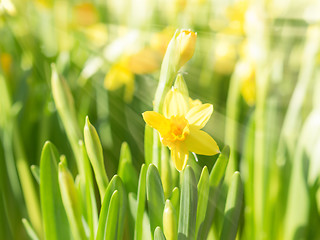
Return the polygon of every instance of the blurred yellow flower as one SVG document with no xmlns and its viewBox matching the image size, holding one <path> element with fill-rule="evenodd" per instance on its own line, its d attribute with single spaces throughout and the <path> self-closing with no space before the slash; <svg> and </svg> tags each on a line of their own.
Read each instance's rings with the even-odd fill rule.
<svg viewBox="0 0 320 240">
<path fill-rule="evenodd" d="M 234 68 L 237 58 L 237 54 L 236 45 L 233 43 L 228 39 L 219 39 L 216 45 L 214 52 L 214 67 L 215 71 L 221 74 L 230 74 L 233 72 Z"/>
<path fill-rule="evenodd" d="M 3 72 L 7 75 L 9 75 L 11 69 L 12 63 L 12 56 L 10 54 L 6 53 L 2 53 L 0 56 L 0 66 Z"/>
<path fill-rule="evenodd" d="M 150 47 L 155 50 L 160 52 L 162 57 L 164 56 L 169 43 L 175 31 L 175 29 L 171 27 L 167 27 L 161 31 L 154 34 L 153 35 L 150 41 Z"/>
<path fill-rule="evenodd" d="M 239 64 L 238 78 L 239 76 L 241 83 L 241 88 L 240 90 L 243 97 L 247 104 L 251 106 L 255 104 L 256 94 L 255 70 L 253 63 L 247 59 L 242 61 Z"/>
<path fill-rule="evenodd" d="M 111 67 L 104 80 L 104 87 L 109 90 L 113 91 L 118 89 L 123 86 L 125 87 L 124 98 L 125 102 L 129 102 L 132 100 L 134 89 L 134 74 L 127 68 L 127 64 L 128 58 L 121 60 L 119 63 L 115 64 Z"/>
<path fill-rule="evenodd" d="M 224 31 L 225 33 L 234 34 L 238 34 L 243 35 L 244 33 L 245 13 L 246 15 L 247 9 L 248 11 L 249 4 L 248 0 L 238 0 L 231 6 L 227 8 L 227 12 L 226 14 L 229 20 L 230 20 L 228 28 Z"/>
<path fill-rule="evenodd" d="M 213 111 L 213 106 L 210 104 L 197 104 L 195 107 L 189 108 L 183 95 L 176 88 L 172 88 L 167 94 L 164 101 L 163 114 L 152 111 L 147 111 L 143 113 L 143 117 L 146 123 L 157 130 L 160 134 L 160 138 L 163 145 L 168 146 L 171 151 L 171 157 L 177 170 L 180 171 L 184 169 L 187 163 L 189 151 L 203 155 L 214 155 L 220 152 L 216 143 L 210 135 L 201 130 L 207 123 Z"/>
<path fill-rule="evenodd" d="M 151 73 L 157 71 L 160 67 L 162 59 L 162 58 L 161 54 L 157 51 L 150 48 L 145 48 L 143 49 L 142 49 L 138 52 L 129 56 L 128 63 L 128 67 L 133 73 L 138 74 L 146 74 Z"/>
<path fill-rule="evenodd" d="M 73 12 L 73 16 L 75 24 L 84 27 L 89 26 L 94 24 L 98 22 L 98 11 L 92 3 L 87 2 L 79 4 L 78 4 L 74 6 Z"/>
</svg>

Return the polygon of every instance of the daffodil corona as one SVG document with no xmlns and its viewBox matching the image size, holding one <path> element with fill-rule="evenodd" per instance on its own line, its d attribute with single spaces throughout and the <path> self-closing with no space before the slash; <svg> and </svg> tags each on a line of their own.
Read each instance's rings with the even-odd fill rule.
<svg viewBox="0 0 320 240">
<path fill-rule="evenodd" d="M 182 93 L 175 88 L 172 88 L 167 94 L 165 98 L 163 110 L 163 115 L 153 111 L 147 111 L 143 113 L 143 117 L 146 123 L 153 128 L 154 128 L 159 132 L 161 141 L 163 145 L 168 146 L 171 151 L 171 157 L 175 165 L 176 169 L 180 171 L 184 169 L 187 163 L 189 151 L 203 155 L 214 155 L 220 152 L 216 143 L 210 135 L 201 130 L 207 123 L 213 111 L 213 106 L 210 104 L 197 104 L 190 109 Z"/>
</svg>

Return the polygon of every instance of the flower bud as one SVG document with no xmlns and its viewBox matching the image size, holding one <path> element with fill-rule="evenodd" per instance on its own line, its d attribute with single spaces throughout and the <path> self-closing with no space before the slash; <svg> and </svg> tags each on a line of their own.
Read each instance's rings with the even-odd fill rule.
<svg viewBox="0 0 320 240">
<path fill-rule="evenodd" d="M 177 238 L 177 218 L 175 210 L 173 205 L 170 200 L 166 200 L 166 201 L 163 214 L 163 229 L 166 239 L 171 240 L 176 240 Z"/>
<path fill-rule="evenodd" d="M 179 68 L 183 66 L 186 62 L 190 60 L 194 53 L 196 44 L 197 33 L 193 32 L 189 30 L 182 30 L 177 37 L 177 42 L 179 50 L 179 55 L 180 53 L 179 60 Z"/>
</svg>

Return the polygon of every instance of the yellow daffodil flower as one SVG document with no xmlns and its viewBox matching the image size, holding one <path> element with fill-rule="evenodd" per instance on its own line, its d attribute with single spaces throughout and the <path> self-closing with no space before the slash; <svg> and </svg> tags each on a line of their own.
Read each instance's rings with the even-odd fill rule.
<svg viewBox="0 0 320 240">
<path fill-rule="evenodd" d="M 214 155 L 220 152 L 216 143 L 211 136 L 202 130 L 201 130 L 207 123 L 213 111 L 213 106 L 210 104 L 197 104 L 190 109 L 183 95 L 176 88 L 172 88 L 167 94 L 164 101 L 163 114 L 152 111 L 147 111 L 143 113 L 143 117 L 146 123 L 157 130 L 160 134 L 160 138 L 163 145 L 168 146 L 171 151 L 171 157 L 177 170 L 180 171 L 184 169 L 187 163 L 189 151 L 203 155 Z"/>
</svg>

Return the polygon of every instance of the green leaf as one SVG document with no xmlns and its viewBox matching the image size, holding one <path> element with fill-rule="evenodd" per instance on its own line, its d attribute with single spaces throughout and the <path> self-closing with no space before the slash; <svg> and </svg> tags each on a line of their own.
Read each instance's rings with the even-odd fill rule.
<svg viewBox="0 0 320 240">
<path fill-rule="evenodd" d="M 104 164 L 103 153 L 101 143 L 98 135 L 96 130 L 92 124 L 90 122 L 88 116 L 86 118 L 86 123 L 84 129 L 84 137 L 86 149 L 91 163 L 95 174 L 96 179 L 100 194 L 100 198 L 103 199 L 104 197 L 105 192 L 109 182 L 106 173 Z"/>
<path fill-rule="evenodd" d="M 67 218 L 66 213 L 63 206 L 61 197 L 60 192 L 58 180 L 58 169 L 57 164 L 59 159 L 59 155 L 56 149 L 52 143 L 46 142 L 42 150 L 41 158 L 40 163 L 40 195 L 41 205 L 43 220 L 45 239 L 51 240 L 52 239 L 69 239 L 70 234 L 69 231 L 69 226 Z"/>
<path fill-rule="evenodd" d="M 124 142 L 121 147 L 120 159 L 118 171 L 118 174 L 122 180 L 126 189 L 128 193 L 131 192 L 136 193 L 138 188 L 138 175 L 132 163 L 132 159 L 130 150 L 128 144 Z"/>
<path fill-rule="evenodd" d="M 220 237 L 221 240 L 232 240 L 236 238 L 237 230 L 238 230 L 239 220 L 242 207 L 243 197 L 243 187 L 241 179 L 240 174 L 239 172 L 235 172 L 232 177 L 231 182 L 231 184 L 228 193 L 226 204 L 224 217 L 224 221 Z"/>
<path fill-rule="evenodd" d="M 172 191 L 171 195 L 170 200 L 174 207 L 176 211 L 177 215 L 178 216 L 179 216 L 179 212 L 180 208 L 179 210 L 180 202 L 180 192 L 178 187 L 175 187 Z"/>
<path fill-rule="evenodd" d="M 159 226 L 155 229 L 154 234 L 154 239 L 157 240 L 166 240 L 166 239 L 160 227 Z"/>
<path fill-rule="evenodd" d="M 162 218 L 165 201 L 163 189 L 159 173 L 155 165 L 151 164 L 150 164 L 147 171 L 147 196 L 148 208 L 150 220 L 151 232 L 154 232 L 155 228 L 158 226 L 162 227 Z"/>
<path fill-rule="evenodd" d="M 222 151 L 215 164 L 210 174 L 210 186 L 212 187 L 216 187 L 219 185 L 225 174 L 228 163 L 230 153 L 230 149 L 229 146 L 225 146 Z"/>
<path fill-rule="evenodd" d="M 40 184 L 40 168 L 38 166 L 34 165 L 31 166 L 31 171 L 34 177 L 38 184 Z"/>
<path fill-rule="evenodd" d="M 80 153 L 78 143 L 78 141 L 82 138 L 80 129 L 78 125 L 74 101 L 71 91 L 66 81 L 62 77 L 60 78 L 55 65 L 53 63 L 51 66 L 52 71 L 51 80 L 51 85 L 53 98 L 57 109 L 67 134 L 70 143 L 74 154 L 76 158 L 77 164 L 78 169 L 81 175 L 83 174 L 83 168 L 80 161 Z"/>
<path fill-rule="evenodd" d="M 82 218 L 81 205 L 80 201 L 78 197 L 78 192 L 75 185 L 72 175 L 67 167 L 66 159 L 63 155 L 59 164 L 59 183 L 61 194 L 62 200 L 68 219 L 71 229 L 72 234 L 74 239 L 87 239 L 84 228 L 82 222 Z"/>
<path fill-rule="evenodd" d="M 135 228 L 135 240 L 141 240 L 142 238 L 143 222 L 143 218 L 145 210 L 146 189 L 146 181 L 147 167 L 144 163 L 141 167 L 139 179 L 138 191 L 137 196 L 137 201 L 138 205 L 137 210 Z"/>
<path fill-rule="evenodd" d="M 28 220 L 24 218 L 23 217 L 22 222 L 28 235 L 30 239 L 35 240 L 39 240 L 38 236 L 37 235 L 31 225 L 28 221 Z"/>
<path fill-rule="evenodd" d="M 183 177 L 181 193 L 180 204 L 180 213 L 179 220 L 178 235 L 178 239 L 195 239 L 196 214 L 197 216 L 197 192 L 196 181 L 194 173 L 191 167 L 187 166 L 183 172 Z"/>
<path fill-rule="evenodd" d="M 167 147 L 162 145 L 161 148 L 161 165 L 160 170 L 161 168 L 161 172 L 160 174 L 164 191 L 165 198 L 167 198 L 170 196 L 172 189 L 172 178 L 171 173 L 172 171 L 170 162 L 171 160 L 168 148 Z"/>
<path fill-rule="evenodd" d="M 119 192 L 120 204 L 121 207 L 118 220 L 117 235 L 118 239 L 122 239 L 123 233 L 123 229 L 125 216 L 127 204 L 127 196 L 122 181 L 118 175 L 115 175 L 111 180 L 109 184 L 105 193 L 101 208 L 98 227 L 96 240 L 101 240 L 105 239 L 106 230 L 106 226 L 108 213 L 110 202 L 112 195 L 116 190 Z"/>
<path fill-rule="evenodd" d="M 146 165 L 149 166 L 153 161 L 152 162 L 153 146 L 153 128 L 149 126 L 146 123 L 145 128 L 144 143 L 145 161 Z"/>
<path fill-rule="evenodd" d="M 199 182 L 197 187 L 198 193 L 198 204 L 197 209 L 196 228 L 196 233 L 198 236 L 199 229 L 202 228 L 204 223 L 207 210 L 208 201 L 209 195 L 210 186 L 209 185 L 209 172 L 207 167 L 205 166 L 202 171 Z"/>
<path fill-rule="evenodd" d="M 228 163 L 230 152 L 229 146 L 225 146 L 222 151 L 215 164 L 210 174 L 209 179 L 209 184 L 210 188 L 209 193 L 209 199 L 205 219 L 203 222 L 203 227 L 200 228 L 198 234 L 198 239 L 207 239 L 208 234 L 213 221 L 214 216 L 216 209 L 218 205 L 218 201 L 220 194 L 222 181 L 224 177 Z"/>
<path fill-rule="evenodd" d="M 106 231 L 105 238 L 106 240 L 110 240 L 114 239 L 115 240 L 117 239 L 119 219 L 120 211 L 119 206 L 120 208 L 120 202 L 118 190 L 115 190 L 112 195 L 110 201 L 108 211 L 106 226 Z"/>
<path fill-rule="evenodd" d="M 90 232 L 90 239 L 93 240 L 95 237 L 95 233 L 98 226 L 98 216 L 96 202 L 95 192 L 93 182 L 91 166 L 87 157 L 87 153 L 83 142 L 80 139 L 79 144 L 82 151 L 82 159 L 84 167 L 85 173 L 85 194 L 87 217 L 87 221 L 89 226 Z"/>
</svg>

